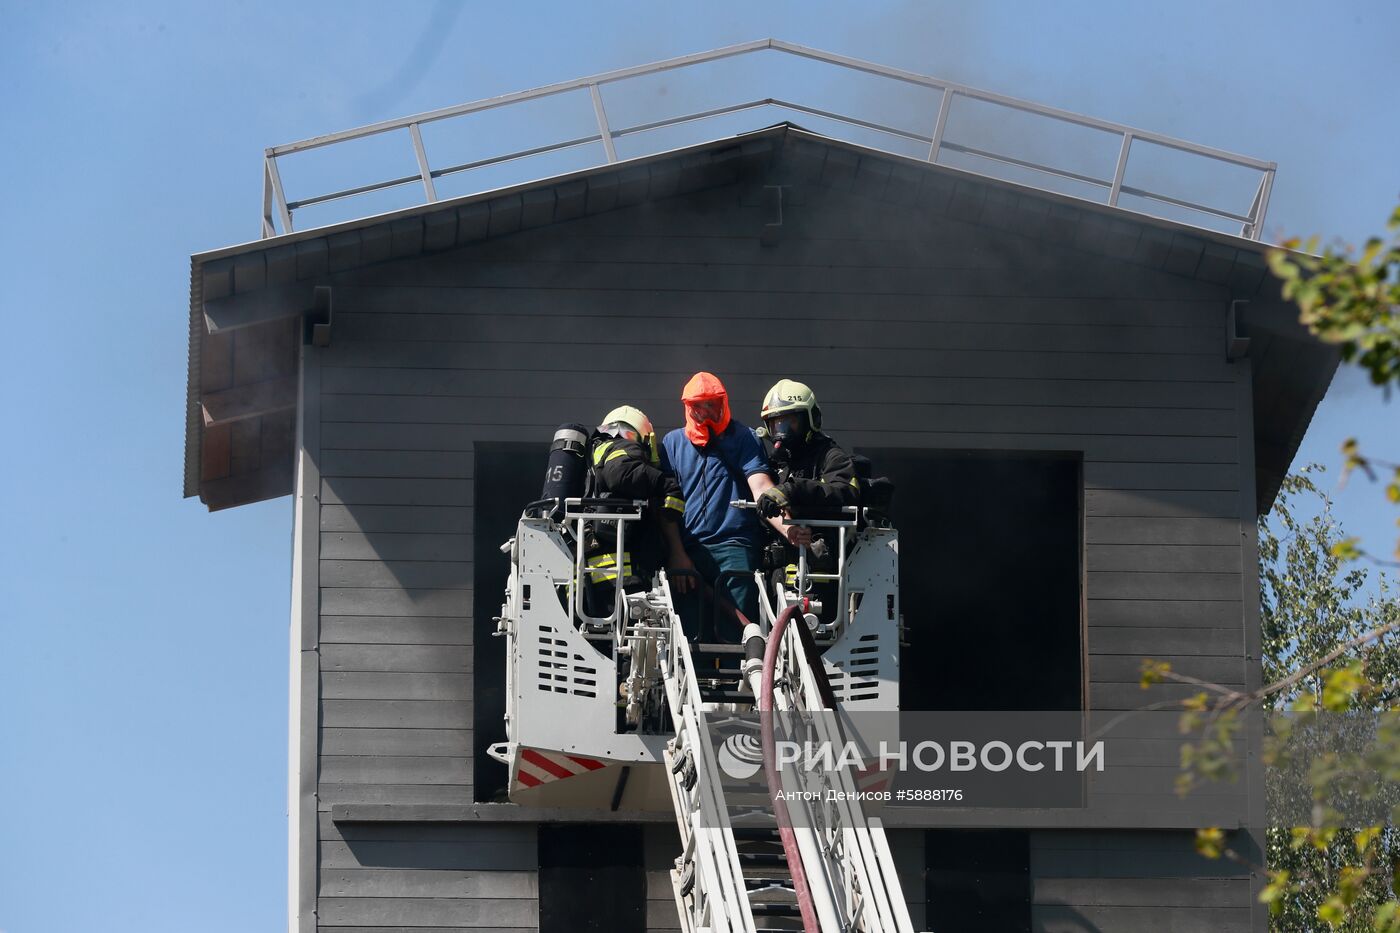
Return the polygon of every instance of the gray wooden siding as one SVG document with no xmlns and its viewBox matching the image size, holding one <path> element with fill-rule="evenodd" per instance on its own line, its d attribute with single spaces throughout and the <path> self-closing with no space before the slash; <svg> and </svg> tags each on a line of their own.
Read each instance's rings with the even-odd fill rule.
<svg viewBox="0 0 1400 933">
<path fill-rule="evenodd" d="M 477 442 L 546 442 L 559 422 L 594 420 L 619 401 L 640 405 L 663 430 L 679 423 L 679 387 L 698 368 L 724 377 L 738 418 L 753 423 L 761 394 L 779 375 L 810 380 L 823 402 L 827 426 L 845 446 L 1071 452 L 1084 457 L 1088 695 L 1098 708 L 1132 708 L 1182 692 L 1171 685 L 1140 691 L 1133 672 L 1144 655 L 1170 661 L 1183 672 L 1244 684 L 1242 600 L 1241 534 L 1254 479 L 1241 470 L 1237 373 L 1224 359 L 1225 288 L 941 218 L 934 221 L 833 191 L 809 191 L 792 205 L 776 246 L 758 245 L 766 215 L 743 189 L 727 188 L 576 220 L 431 257 L 336 274 L 333 345 L 320 353 L 320 623 L 322 647 L 319 805 L 323 815 L 336 803 L 468 803 L 472 801 L 473 457 Z M 404 887 L 390 888 L 322 819 L 321 926 L 529 927 L 528 912 L 493 908 L 463 921 L 432 902 L 433 875 L 395 876 Z M 414 872 L 502 870 L 503 885 L 514 867 L 457 864 L 447 857 Z M 407 852 L 439 828 L 401 824 L 395 842 Z M 647 914 L 661 929 L 671 909 L 656 896 Z M 335 894 L 360 881 L 368 896 Z M 775 340 L 801 350 L 774 355 Z M 376 874 L 343 878 L 330 870 Z"/>
<path fill-rule="evenodd" d="M 320 815 L 319 930 L 324 931 L 418 928 L 441 930 L 528 930 L 538 926 L 538 888 L 536 832 L 534 825 L 474 824 L 334 823 L 327 812 Z"/>
<path fill-rule="evenodd" d="M 1191 832 L 1114 832 L 1035 832 L 1031 834 L 1032 928 L 1037 933 L 1167 933 L 1251 933 L 1262 928 L 1254 922 L 1250 876 L 1228 860 L 1207 860 L 1195 854 Z"/>
</svg>

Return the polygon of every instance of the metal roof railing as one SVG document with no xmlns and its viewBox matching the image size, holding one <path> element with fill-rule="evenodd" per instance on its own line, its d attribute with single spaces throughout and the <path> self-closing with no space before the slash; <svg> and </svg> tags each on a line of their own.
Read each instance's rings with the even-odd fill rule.
<svg viewBox="0 0 1400 933">
<path fill-rule="evenodd" d="M 409 116 L 265 149 L 262 236 L 266 238 L 293 231 L 293 214 L 298 209 L 407 185 L 421 184 L 426 204 L 438 199 L 434 180 L 477 169 L 602 142 L 605 164 L 619 161 L 614 141 L 646 132 L 767 107 L 819 117 L 846 126 L 917 144 L 927 162 L 937 163 L 943 153 L 959 153 L 1013 168 L 1029 170 L 1050 179 L 1081 183 L 1102 190 L 1102 203 L 1139 213 L 1149 213 L 1120 203 L 1122 194 L 1196 213 L 1216 221 L 1240 225 L 1240 236 L 1259 240 L 1276 171 L 1276 164 L 948 81 L 772 39 L 763 39 L 558 83 Z M 939 105 L 928 135 L 771 96 L 620 128 L 610 125 L 601 89 L 620 82 L 766 50 L 771 50 L 940 92 Z M 598 132 L 464 163 L 433 167 L 424 147 L 421 126 L 585 89 L 589 91 Z M 1119 146 L 1111 178 L 1076 172 L 1010 154 L 944 139 L 953 105 L 959 97 L 1069 125 L 1101 131 Z M 277 161 L 281 157 L 386 133 L 406 131 L 417 165 L 417 173 L 289 201 L 284 192 Z M 1138 141 L 1259 173 L 1249 210 L 1244 214 L 1124 183 L 1130 159 Z"/>
</svg>

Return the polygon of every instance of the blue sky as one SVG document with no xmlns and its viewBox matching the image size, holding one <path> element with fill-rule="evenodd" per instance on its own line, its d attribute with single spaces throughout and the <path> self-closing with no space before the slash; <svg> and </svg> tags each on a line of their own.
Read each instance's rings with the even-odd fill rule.
<svg viewBox="0 0 1400 933">
<path fill-rule="evenodd" d="M 285 924 L 285 743 L 291 502 L 286 498 L 213 515 L 180 497 L 189 254 L 256 237 L 263 147 L 450 104 L 769 35 L 1122 122 L 1280 163 L 1268 234 L 1324 232 L 1356 241 L 1378 230 L 1400 191 L 1400 67 L 1394 53 L 1400 10 L 1391 0 L 1320 6 L 1296 2 L 1040 3 L 373 4 L 364 2 L 39 4 L 0 0 L 0 126 L 4 126 L 0 296 L 3 397 L 7 401 L 0 640 L 0 926 L 2 932 L 275 929 Z M 1316 417 L 1300 458 L 1334 462 L 1338 443 L 1352 433 L 1398 460 L 1395 405 L 1344 373 Z M 1346 525 L 1375 542 L 1394 532 L 1376 491 L 1357 484 L 1342 499 Z"/>
</svg>

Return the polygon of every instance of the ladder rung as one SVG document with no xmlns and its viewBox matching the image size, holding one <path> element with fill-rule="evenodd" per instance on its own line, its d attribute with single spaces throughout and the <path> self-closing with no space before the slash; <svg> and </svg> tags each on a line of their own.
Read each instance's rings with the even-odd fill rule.
<svg viewBox="0 0 1400 933">
<path fill-rule="evenodd" d="M 776 828 L 763 828 L 753 827 L 741 828 L 735 827 L 732 832 L 736 841 L 759 841 L 776 843 L 780 841 Z"/>
<path fill-rule="evenodd" d="M 770 888 L 792 891 L 792 878 L 752 877 L 744 878 L 746 887 L 751 891 Z"/>
<path fill-rule="evenodd" d="M 700 690 L 710 689 L 727 686 L 737 688 L 740 682 L 740 678 L 737 671 L 728 672 L 716 670 L 712 676 L 697 678 L 697 685 Z"/>
<path fill-rule="evenodd" d="M 692 676 L 698 679 L 717 676 L 735 677 L 740 676 L 741 666 L 741 659 L 726 655 L 709 658 L 701 658 L 691 672 Z"/>
<path fill-rule="evenodd" d="M 692 653 L 694 657 L 718 656 L 723 655 L 727 656 L 732 655 L 742 656 L 745 650 L 743 645 L 726 643 L 701 643 L 692 646 Z"/>
<path fill-rule="evenodd" d="M 707 703 L 738 703 L 753 704 L 753 694 L 735 689 L 727 690 L 707 690 L 701 689 L 701 701 Z"/>
</svg>

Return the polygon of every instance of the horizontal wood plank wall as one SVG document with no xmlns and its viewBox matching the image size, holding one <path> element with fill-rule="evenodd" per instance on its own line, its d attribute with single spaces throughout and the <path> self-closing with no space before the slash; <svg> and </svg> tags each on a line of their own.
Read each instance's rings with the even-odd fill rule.
<svg viewBox="0 0 1400 933">
<path fill-rule="evenodd" d="M 538 854 L 534 824 L 377 824 L 333 823 L 328 813 L 320 814 L 320 890 L 318 917 L 321 933 L 359 933 L 408 927 L 438 930 L 524 930 L 538 927 Z"/>
<path fill-rule="evenodd" d="M 592 423 L 618 402 L 640 405 L 664 431 L 680 422 L 679 387 L 698 368 L 724 377 L 738 418 L 753 423 L 762 393 L 780 375 L 810 381 L 822 399 L 827 428 L 846 446 L 1082 452 L 1084 462 L 1089 694 L 1097 708 L 1131 708 L 1181 692 L 1174 685 L 1139 691 L 1136 662 L 1145 655 L 1171 661 L 1181 673 L 1242 684 L 1240 472 L 1234 375 L 1224 356 L 1224 288 L 828 190 L 795 191 L 774 246 L 759 244 L 768 216 L 759 191 L 735 186 L 580 219 L 434 256 L 336 274 L 333 344 L 322 353 L 321 641 L 323 656 L 320 809 L 339 803 L 471 803 L 474 444 L 521 440 L 544 445 L 561 422 Z M 404 890 L 356 902 L 322 891 L 322 925 L 440 926 L 436 908 L 404 909 L 409 920 L 383 921 L 385 898 L 417 899 L 406 877 Z M 323 825 L 323 853 L 353 872 L 355 856 Z M 403 845 L 428 828 L 400 827 Z M 482 872 L 490 865 L 415 868 Z"/>
<path fill-rule="evenodd" d="M 1107 832 L 1046 832 L 1031 833 L 1032 929 L 1036 933 L 1090 933 L 1120 931 L 1142 933 L 1263 933 L 1252 920 L 1251 878 L 1228 860 L 1209 860 L 1196 855 L 1190 831 L 1160 832 L 1121 831 Z"/>
</svg>

